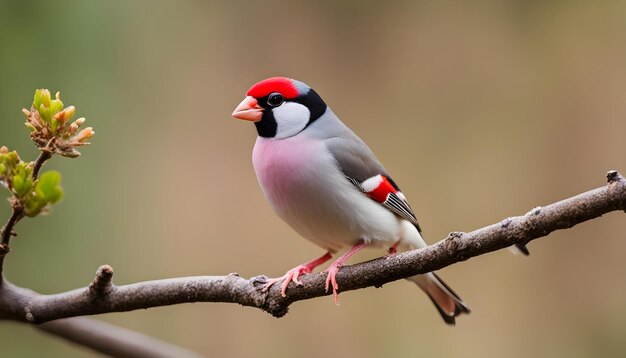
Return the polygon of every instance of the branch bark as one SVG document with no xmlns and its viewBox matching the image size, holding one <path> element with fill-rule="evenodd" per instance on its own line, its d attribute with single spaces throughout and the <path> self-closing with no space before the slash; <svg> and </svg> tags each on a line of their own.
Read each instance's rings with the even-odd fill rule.
<svg viewBox="0 0 626 358">
<path fill-rule="evenodd" d="M 119 327 L 103 322 L 81 317 L 76 317 L 42 324 L 36 327 L 40 330 L 52 335 L 60 337 L 72 342 L 92 349 L 98 352 L 114 357 L 145 358 L 164 358 L 168 357 L 191 358 L 200 358 L 199 354 L 187 350 L 161 341 L 137 332 Z"/>
<path fill-rule="evenodd" d="M 36 159 L 34 163 L 33 170 L 33 180 L 37 180 L 39 172 L 42 167 L 46 161 L 52 158 L 53 154 L 50 148 L 51 143 L 52 144 L 53 140 L 51 140 L 46 147 L 40 149 L 40 153 L 38 157 Z"/>
<path fill-rule="evenodd" d="M 324 289 L 325 277 L 321 274 L 309 274 L 302 277 L 303 287 L 297 287 L 292 283 L 288 289 L 286 298 L 281 296 L 279 285 L 275 285 L 267 293 L 261 290 L 268 277 L 262 276 L 245 279 L 235 274 L 224 276 L 198 276 L 149 281 L 119 286 L 112 284 L 113 270 L 108 266 L 102 266 L 92 284 L 87 287 L 52 295 L 42 295 L 27 289 L 18 287 L 6 281 L 0 287 L 0 319 L 7 319 L 38 324 L 62 318 L 111 312 L 118 312 L 191 302 L 228 302 L 259 308 L 277 317 L 285 315 L 290 304 L 294 302 L 329 295 Z M 607 175 L 608 185 L 581 194 L 543 207 L 536 207 L 524 215 L 505 219 L 500 222 L 468 233 L 452 232 L 444 239 L 425 248 L 384 257 L 342 268 L 336 277 L 342 292 L 373 286 L 379 287 L 388 282 L 436 270 L 470 258 L 517 244 L 525 244 L 532 240 L 543 237 L 556 230 L 570 228 L 578 224 L 617 210 L 626 211 L 626 181 L 617 171 L 609 171 Z"/>
</svg>

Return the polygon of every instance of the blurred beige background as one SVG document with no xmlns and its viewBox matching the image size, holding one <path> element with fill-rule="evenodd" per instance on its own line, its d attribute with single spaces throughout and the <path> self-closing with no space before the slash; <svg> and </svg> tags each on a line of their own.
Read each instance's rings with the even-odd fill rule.
<svg viewBox="0 0 626 358">
<path fill-rule="evenodd" d="M 450 1 L 344 2 L 62 1 L 50 2 L 0 0 L 0 141 L 29 159 L 36 155 L 19 109 L 30 104 L 35 87 L 61 91 L 65 104 L 73 104 L 98 133 L 80 159 L 54 158 L 45 168 L 61 170 L 66 196 L 51 215 L 21 222 L 4 270 L 12 282 L 48 294 L 87 285 L 99 264 L 112 264 L 117 284 L 176 276 L 237 273 L 247 277 L 259 274 L 278 275 L 297 264 L 320 255 L 323 251 L 297 236 L 271 212 L 258 187 L 250 161 L 255 134 L 254 127 L 229 117 L 251 84 L 268 76 L 282 75 L 300 79 L 315 88 L 338 115 L 370 145 L 410 199 L 431 244 L 452 231 L 469 231 L 604 184 L 607 169 L 626 170 L 626 1 L 541 2 L 537 1 Z M 371 357 L 445 356 L 450 357 L 577 357 L 626 355 L 625 214 L 615 213 L 529 244 L 533 255 L 526 259 L 504 250 L 449 267 L 440 273 L 473 308 L 472 315 L 460 318 L 455 329 L 445 326 L 427 298 L 406 281 L 340 295 L 341 306 L 337 308 L 329 297 L 297 303 L 286 317 L 277 320 L 255 309 L 226 304 L 192 304 L 95 317 L 164 339 L 210 356 L 243 357 Z M 92 353 L 44 335 L 23 324 L 0 322 L 0 343 L 3 357 L 88 356 Z M 374 249 L 356 257 L 355 261 L 384 254 Z M 0 206 L 0 217 L 8 216 L 8 205 Z"/>
</svg>

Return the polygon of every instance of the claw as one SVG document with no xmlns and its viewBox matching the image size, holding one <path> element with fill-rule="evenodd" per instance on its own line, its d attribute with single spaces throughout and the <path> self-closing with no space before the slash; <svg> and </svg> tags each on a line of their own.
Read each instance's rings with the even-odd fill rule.
<svg viewBox="0 0 626 358">
<path fill-rule="evenodd" d="M 282 276 L 278 278 L 270 279 L 265 285 L 262 290 L 262 292 L 267 292 L 274 284 L 278 282 L 283 281 L 281 288 L 281 296 L 286 298 L 286 291 L 289 283 L 293 281 L 297 285 L 301 287 L 302 283 L 299 279 L 300 275 L 303 274 L 310 273 L 311 269 L 305 265 L 300 265 L 288 271 Z"/>
<path fill-rule="evenodd" d="M 329 287 L 332 285 L 334 301 L 336 305 L 339 305 L 338 296 L 338 284 L 336 280 L 336 275 L 339 271 L 340 267 L 337 265 L 333 264 L 323 272 L 327 272 L 327 275 L 325 287 L 325 291 L 327 292 L 329 291 Z"/>
<path fill-rule="evenodd" d="M 297 286 L 302 286 L 302 282 L 299 279 L 301 272 L 297 272 L 293 275 L 292 280 Z"/>
<path fill-rule="evenodd" d="M 325 262 L 331 258 L 330 252 L 326 253 L 326 254 L 319 258 L 298 266 L 288 271 L 282 276 L 278 278 L 270 279 L 265 285 L 262 290 L 262 292 L 267 292 L 271 286 L 278 282 L 283 281 L 281 288 L 281 293 L 282 297 L 286 297 L 286 291 L 288 286 L 290 282 L 294 282 L 298 286 L 302 286 L 303 284 L 300 278 L 301 275 L 310 273 L 316 267 Z"/>
</svg>

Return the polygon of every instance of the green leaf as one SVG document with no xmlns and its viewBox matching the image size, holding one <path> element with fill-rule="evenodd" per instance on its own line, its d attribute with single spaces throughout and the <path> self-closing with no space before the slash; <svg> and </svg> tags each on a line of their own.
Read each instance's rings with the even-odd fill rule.
<svg viewBox="0 0 626 358">
<path fill-rule="evenodd" d="M 61 176 L 59 172 L 55 171 L 48 171 L 43 173 L 40 178 L 37 182 L 35 191 L 37 198 L 42 200 L 50 204 L 58 202 L 62 197 L 63 191 L 59 184 L 60 184 Z"/>
<path fill-rule="evenodd" d="M 42 103 L 44 106 L 49 108 L 51 104 L 51 94 L 49 90 L 47 89 L 43 89 L 42 92 Z"/>
<path fill-rule="evenodd" d="M 38 111 L 42 119 L 47 123 L 49 123 L 51 118 L 50 117 L 49 108 L 44 106 L 44 104 L 41 104 L 38 109 Z"/>
<path fill-rule="evenodd" d="M 52 134 L 55 135 L 57 134 L 58 122 L 58 120 L 53 117 L 52 116 L 51 122 L 51 126 Z"/>
<path fill-rule="evenodd" d="M 43 89 L 37 89 L 35 92 L 33 103 L 33 107 L 36 109 L 40 108 L 41 103 L 42 105 L 43 99 Z"/>
<path fill-rule="evenodd" d="M 38 215 L 47 203 L 39 201 L 33 200 L 26 200 L 24 203 L 25 214 L 29 217 L 34 217 Z M 26 197 L 29 198 L 31 197 Z"/>
<path fill-rule="evenodd" d="M 19 197 L 23 196 L 22 192 L 23 192 L 25 181 L 24 177 L 23 177 L 19 175 L 15 175 L 12 179 L 12 186 L 16 193 Z"/>
<path fill-rule="evenodd" d="M 13 177 L 13 187 L 17 196 L 21 198 L 27 195 L 32 189 L 33 181 L 31 174 L 29 173 L 26 177 L 19 175 Z"/>
<path fill-rule="evenodd" d="M 63 109 L 63 102 L 60 100 L 56 99 L 51 101 L 49 109 L 50 113 L 51 118 L 52 117 Z"/>
<path fill-rule="evenodd" d="M 18 155 L 16 151 L 12 151 L 7 154 L 7 156 L 6 163 L 7 165 L 12 171 L 14 167 L 18 164 L 20 160 Z"/>
<path fill-rule="evenodd" d="M 42 174 L 40 178 L 35 182 L 34 193 L 30 189 L 22 199 L 22 203 L 24 204 L 25 214 L 30 217 L 36 216 L 49 205 L 56 203 L 63 197 L 63 191 L 60 185 L 61 175 L 56 171 L 49 171 Z M 30 178 L 32 180 L 32 173 L 29 166 L 25 169 L 29 172 Z M 30 184 L 32 189 L 32 181 Z"/>
</svg>

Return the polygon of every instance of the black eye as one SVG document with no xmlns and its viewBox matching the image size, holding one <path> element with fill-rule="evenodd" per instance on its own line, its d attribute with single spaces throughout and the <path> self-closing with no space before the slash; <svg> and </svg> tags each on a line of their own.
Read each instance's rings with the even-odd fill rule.
<svg viewBox="0 0 626 358">
<path fill-rule="evenodd" d="M 284 101 L 283 95 L 277 92 L 273 92 L 275 93 L 271 93 L 268 97 L 267 102 L 270 106 L 275 107 L 280 106 Z"/>
</svg>

